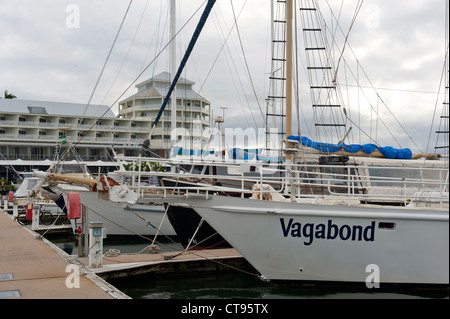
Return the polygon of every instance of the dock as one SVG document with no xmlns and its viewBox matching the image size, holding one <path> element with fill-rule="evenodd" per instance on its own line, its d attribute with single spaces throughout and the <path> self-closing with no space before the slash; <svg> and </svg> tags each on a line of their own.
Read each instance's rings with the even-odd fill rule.
<svg viewBox="0 0 450 319">
<path fill-rule="evenodd" d="M 139 254 L 126 254 L 115 256 L 107 256 L 103 257 L 103 266 L 100 268 L 90 268 L 92 272 L 107 280 L 120 278 L 137 275 L 150 274 L 160 276 L 183 273 L 188 274 L 218 271 L 235 268 L 242 269 L 248 269 L 252 267 L 247 262 L 234 248 L 225 248 L 223 249 L 191 250 L 184 252 L 162 252 L 153 254 L 149 253 Z M 80 262 L 86 265 L 90 264 L 88 258 L 79 258 Z"/>
<path fill-rule="evenodd" d="M 234 248 L 132 254 L 128 253 L 111 254 L 103 252 L 102 264 L 99 268 L 89 267 L 89 258 L 70 255 L 30 228 L 19 224 L 7 213 L 0 209 L 0 298 L 47 299 L 128 299 L 130 298 L 110 284 L 106 280 L 139 275 L 150 275 L 161 276 L 175 274 L 193 274 L 197 275 L 206 272 L 215 272 L 233 269 L 256 271 Z M 67 287 L 72 285 L 73 267 L 79 271 L 79 287 Z"/>
<path fill-rule="evenodd" d="M 128 299 L 128 297 L 94 273 L 75 258 L 69 255 L 40 235 L 17 223 L 6 213 L 0 210 L 0 298 L 45 299 Z M 79 270 L 77 273 L 74 269 Z"/>
</svg>

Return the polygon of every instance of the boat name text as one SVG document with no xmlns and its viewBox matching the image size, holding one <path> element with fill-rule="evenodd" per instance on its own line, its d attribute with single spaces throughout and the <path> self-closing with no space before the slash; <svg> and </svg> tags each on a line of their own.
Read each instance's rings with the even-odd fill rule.
<svg viewBox="0 0 450 319">
<path fill-rule="evenodd" d="M 328 220 L 326 224 L 325 223 L 321 224 L 307 223 L 302 224 L 294 221 L 293 217 L 286 222 L 284 218 L 280 218 L 282 232 L 284 237 L 305 238 L 304 245 L 309 247 L 313 242 L 314 238 L 319 239 L 333 240 L 338 239 L 344 240 L 373 242 L 375 238 L 375 221 L 372 221 L 370 225 L 367 226 L 355 225 L 350 226 L 345 224 L 340 226 L 334 224 L 332 220 Z"/>
</svg>

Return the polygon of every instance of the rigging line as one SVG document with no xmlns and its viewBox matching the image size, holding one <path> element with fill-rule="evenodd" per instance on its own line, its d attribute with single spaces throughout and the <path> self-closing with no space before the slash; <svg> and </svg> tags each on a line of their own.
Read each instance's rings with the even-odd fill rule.
<svg viewBox="0 0 450 319">
<path fill-rule="evenodd" d="M 412 139 L 410 135 L 401 124 L 384 101 L 382 100 L 375 87 L 357 58 L 351 46 L 349 45 L 351 51 L 357 62 L 357 63 L 361 68 L 361 70 L 367 81 L 369 82 L 370 86 L 375 92 L 377 96 L 380 100 L 382 103 L 391 114 L 395 120 L 400 126 L 406 134 L 410 140 L 414 143 L 416 147 L 420 150 L 420 147 L 417 146 L 416 142 Z M 336 20 L 336 17 L 330 7 L 330 10 L 334 19 Z M 353 78 L 355 78 L 355 76 L 351 70 L 352 69 L 349 69 L 351 74 L 352 74 Z M 388 128 L 386 127 L 393 138 L 395 139 L 395 138 Z M 340 30 L 343 35 L 344 33 L 341 27 L 339 27 Z M 381 122 L 386 126 L 386 125 L 380 118 Z M 345 57 L 344 59 L 344 63 L 346 63 Z M 327 1 L 328 6 L 331 6 L 329 4 Z M 398 141 L 396 142 L 400 145 Z M 335 40 L 334 43 L 336 44 Z"/>
<path fill-rule="evenodd" d="M 159 17 L 157 25 L 157 28 L 154 34 L 153 35 L 152 40 L 149 42 L 146 54 L 140 67 L 140 70 L 143 70 L 145 65 L 145 61 L 146 61 L 149 54 L 151 47 L 152 49 L 152 44 L 155 39 L 155 41 L 157 44 L 159 40 L 158 40 L 160 32 L 161 22 L 163 16 L 162 12 L 163 10 L 162 1 L 164 0 L 161 0 L 160 4 L 160 8 L 158 16 Z M 157 45 L 155 45 L 155 56 L 157 53 L 157 49 L 158 49 Z M 154 74 L 155 70 L 153 70 L 152 74 Z"/>
<path fill-rule="evenodd" d="M 123 17 L 119 28 L 117 32 L 113 42 L 106 59 L 100 73 L 96 83 L 92 92 L 91 93 L 90 97 L 81 117 L 81 122 L 87 111 L 87 109 L 91 102 L 94 94 L 96 90 L 106 66 L 107 62 L 108 62 L 116 42 L 124 23 L 127 16 L 130 8 L 132 4 L 133 0 L 130 0 L 126 11 Z"/>
<path fill-rule="evenodd" d="M 430 130 L 427 143 L 426 150 L 425 152 L 428 152 L 428 149 L 430 145 L 431 136 L 435 118 L 438 104 L 439 97 L 439 93 L 442 86 L 443 81 L 445 76 L 445 73 L 448 72 L 447 69 L 447 61 L 444 61 L 444 64 L 442 69 L 438 92 L 438 97 L 435 102 L 435 105 L 433 114 L 432 118 L 432 122 L 430 126 Z M 448 52 L 449 48 L 447 45 L 446 56 L 447 58 L 448 56 Z M 438 139 L 436 141 L 436 145 L 434 146 L 437 146 Z"/>
<path fill-rule="evenodd" d="M 175 38 L 181 32 L 197 13 L 203 5 L 207 0 L 205 0 L 191 16 L 186 22 L 176 33 L 169 41 L 156 55 L 142 71 L 138 75 L 126 88 L 117 98 L 110 106 L 98 119 L 99 120 L 103 118 L 110 110 L 122 97 L 134 84 L 147 70 L 159 57 Z M 72 148 L 79 144 L 86 134 L 81 136 L 77 141 L 70 146 L 55 165 L 59 164 L 68 154 Z M 95 123 L 85 132 L 88 133 L 95 127 Z"/>
<path fill-rule="evenodd" d="M 146 240 L 150 242 L 157 242 L 158 244 L 162 244 L 160 242 L 156 241 L 154 240 L 156 239 L 151 239 L 141 234 L 137 233 L 130 229 L 114 221 L 102 214 L 97 211 L 94 210 L 90 207 L 86 206 L 86 208 L 95 214 L 105 219 L 118 227 L 123 229 L 127 231 L 131 234 L 133 234 Z M 157 227 L 138 214 L 130 207 L 129 210 L 133 213 L 138 217 L 142 219 L 149 225 L 154 229 L 157 229 Z M 160 233 L 175 244 L 177 243 L 171 239 L 170 236 L 164 234 L 164 233 L 160 232 Z M 167 247 L 171 247 L 172 246 L 166 245 Z"/>
<path fill-rule="evenodd" d="M 156 241 L 156 239 L 153 240 L 142 235 L 134 232 L 131 230 L 121 225 L 120 225 L 109 219 L 103 215 L 95 211 L 91 208 L 87 207 L 89 210 L 111 222 L 117 226 L 122 228 L 144 239 L 154 243 L 155 242 L 159 245 L 167 247 L 179 251 L 179 253 L 173 256 L 168 256 L 167 259 L 172 259 L 177 257 L 182 254 L 187 253 L 189 253 L 198 257 L 201 257 L 226 267 L 228 267 L 242 272 L 253 276 L 258 277 L 258 275 L 253 273 L 248 272 L 242 269 L 229 265 L 226 264 L 210 258 L 202 256 L 199 254 L 191 250 L 188 251 L 182 250 L 160 242 L 161 241 Z M 177 243 L 170 238 L 170 237 L 163 234 L 165 236 L 174 243 Z M 135 213 L 132 209 L 129 210 L 133 211 Z M 154 227 L 153 225 L 150 226 Z"/>
<path fill-rule="evenodd" d="M 137 27 L 132 40 L 129 47 L 124 59 L 123 60 L 121 65 L 111 85 L 102 102 L 102 105 L 109 94 L 117 79 L 119 74 L 120 74 L 123 67 L 127 59 L 131 49 L 133 45 L 136 38 L 138 32 L 140 28 L 146 9 L 148 5 L 148 0 L 147 0 L 141 16 Z"/>
<path fill-rule="evenodd" d="M 439 94 L 441 95 L 445 93 L 428 91 L 414 90 L 401 89 L 389 88 L 375 87 L 371 86 L 367 86 L 351 84 L 340 84 L 340 86 L 352 87 L 367 88 L 377 90 L 386 90 L 391 91 L 406 92 L 410 93 L 429 94 Z"/>
<path fill-rule="evenodd" d="M 221 48 L 216 56 L 212 66 L 209 71 L 206 78 L 207 78 L 208 78 L 223 49 L 224 49 L 226 45 L 226 49 L 230 57 L 232 56 L 229 46 L 227 44 L 230 36 L 234 27 L 234 24 L 229 31 L 227 36 L 225 38 L 220 22 L 219 18 L 216 12 L 214 12 L 214 16 L 217 21 L 217 25 L 224 39 L 224 41 Z M 234 87 L 236 91 L 240 106 L 241 104 L 243 108 L 244 106 L 240 96 L 238 86 L 236 82 L 239 82 L 240 86 L 244 92 L 244 96 L 249 108 L 249 102 L 245 94 L 242 83 L 239 76 L 237 76 L 238 80 L 237 81 L 231 76 L 233 81 Z M 237 68 L 235 63 L 231 57 L 231 66 L 228 58 L 226 54 L 223 55 L 227 63 L 227 65 L 230 70 L 230 75 L 232 74 L 231 70 L 234 70 L 235 74 L 238 74 Z M 246 112 L 243 112 L 247 125 L 250 126 L 248 118 Z M 257 126 L 256 121 L 250 108 L 250 112 L 252 116 L 255 126 Z M 206 79 L 205 79 L 201 87 L 201 89 L 206 82 Z"/>
<path fill-rule="evenodd" d="M 214 67 L 219 58 L 221 53 L 226 45 L 227 45 L 228 39 L 230 36 L 232 31 L 236 24 L 233 24 L 219 51 L 217 55 L 203 82 L 199 90 L 199 92 L 201 92 Z M 252 113 L 250 109 L 250 114 L 251 114 L 256 126 L 256 120 L 254 119 L 253 112 Z M 243 8 L 242 8 L 237 18 L 238 20 L 241 13 Z M 236 69 L 236 67 L 234 63 L 232 63 L 234 68 Z M 201 94 L 197 93 L 197 97 L 198 96 Z M 238 78 L 240 82 L 240 78 L 238 76 Z M 244 112 L 245 117 L 247 118 L 245 114 Z M 227 48 L 229 50 L 228 45 Z M 241 86 L 242 88 L 242 83 Z"/>
<path fill-rule="evenodd" d="M 348 38 L 358 15 L 361 8 L 364 0 L 360 0 L 362 1 L 358 2 L 357 7 L 355 12 L 351 23 L 347 34 L 344 41 L 344 45 L 339 58 L 338 61 L 336 68 L 334 77 L 333 82 L 336 82 L 337 75 L 339 68 L 340 62 L 343 56 L 348 40 Z"/>
<path fill-rule="evenodd" d="M 244 60 L 247 71 L 250 81 L 253 91 L 254 95 L 260 111 L 263 120 L 264 122 L 264 114 L 263 112 L 257 95 L 255 89 L 251 74 L 249 68 L 247 60 L 242 41 L 239 29 L 237 22 L 237 20 L 233 4 L 233 0 L 230 0 L 231 5 L 234 19 L 235 21 L 236 29 L 240 45 Z M 244 7 L 247 1 L 243 4 L 243 8 Z"/>
<path fill-rule="evenodd" d="M 170 96 L 172 92 L 176 87 L 178 81 L 187 62 L 204 27 L 216 1 L 217 0 L 208 0 L 208 1 L 194 31 L 193 35 L 190 41 L 178 68 L 177 72 L 174 77 L 168 91 L 166 96 L 157 115 L 150 132 L 148 138 L 144 141 L 142 149 L 148 148 L 152 134 L 162 115 L 165 109 L 168 104 Z"/>
</svg>

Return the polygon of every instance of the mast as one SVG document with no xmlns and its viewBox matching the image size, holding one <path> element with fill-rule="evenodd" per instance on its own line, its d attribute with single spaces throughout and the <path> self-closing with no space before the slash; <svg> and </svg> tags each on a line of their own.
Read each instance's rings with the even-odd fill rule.
<svg viewBox="0 0 450 319">
<path fill-rule="evenodd" d="M 171 0 L 170 13 L 170 19 L 171 23 L 170 32 L 171 46 L 170 44 L 171 58 L 170 70 L 171 76 L 171 82 L 173 82 L 175 78 L 176 68 L 176 43 L 175 39 L 176 27 L 176 0 Z M 176 125 L 176 113 L 177 115 L 176 109 L 177 105 L 176 104 L 176 83 L 171 94 L 171 131 L 175 133 Z"/>
<path fill-rule="evenodd" d="M 292 135 L 292 71 L 292 16 L 292 0 L 286 0 L 286 116 L 285 121 L 286 125 L 286 139 Z M 286 154 L 286 160 L 289 161 L 292 159 L 292 154 L 288 151 Z M 286 143 L 286 147 L 289 148 L 291 143 Z"/>
<path fill-rule="evenodd" d="M 209 0 L 202 14 L 192 37 L 192 38 L 182 59 L 175 75 L 170 86 L 167 94 L 157 115 L 147 139 L 143 141 L 140 152 L 145 156 L 150 146 L 150 142 L 152 134 L 163 113 L 165 108 L 178 80 L 180 77 L 183 70 L 201 32 L 215 3 L 217 0 Z"/>
</svg>

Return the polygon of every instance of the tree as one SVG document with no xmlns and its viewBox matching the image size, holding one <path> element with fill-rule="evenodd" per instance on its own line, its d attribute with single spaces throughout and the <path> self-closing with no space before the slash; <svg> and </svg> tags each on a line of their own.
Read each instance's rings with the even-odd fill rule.
<svg viewBox="0 0 450 319">
<path fill-rule="evenodd" d="M 15 94 L 9 93 L 8 92 L 6 89 L 4 92 L 4 98 L 7 99 L 13 99 L 18 97 L 14 95 Z"/>
</svg>

